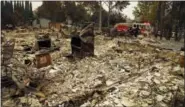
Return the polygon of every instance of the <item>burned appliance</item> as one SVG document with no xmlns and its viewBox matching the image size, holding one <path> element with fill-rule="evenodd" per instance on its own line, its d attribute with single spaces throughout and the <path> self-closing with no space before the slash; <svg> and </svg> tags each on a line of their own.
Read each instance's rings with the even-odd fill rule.
<svg viewBox="0 0 185 107">
<path fill-rule="evenodd" d="M 36 37 L 35 49 L 38 50 L 47 49 L 51 48 L 51 38 L 49 38 L 49 34 L 44 34 L 46 35 L 40 35 Z"/>
<path fill-rule="evenodd" d="M 71 47 L 72 53 L 71 55 L 73 56 L 82 58 L 86 56 L 93 56 L 94 54 L 94 28 L 93 30 L 94 24 L 92 24 L 94 23 L 90 24 L 86 27 L 78 34 L 72 36 L 71 41 Z"/>
<path fill-rule="evenodd" d="M 43 38 L 45 39 L 40 39 L 36 42 L 38 42 L 39 50 L 47 48 L 50 48 L 51 46 L 51 39 L 49 38 Z"/>
</svg>

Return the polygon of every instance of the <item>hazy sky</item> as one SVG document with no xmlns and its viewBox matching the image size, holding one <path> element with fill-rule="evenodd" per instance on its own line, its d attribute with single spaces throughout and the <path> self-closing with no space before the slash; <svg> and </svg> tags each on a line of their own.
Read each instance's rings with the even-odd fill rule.
<svg viewBox="0 0 185 107">
<path fill-rule="evenodd" d="M 127 6 L 128 7 L 124 9 L 122 13 L 123 13 L 127 16 L 132 19 L 134 19 L 134 17 L 132 13 L 132 10 L 133 12 L 135 5 L 136 7 L 138 2 L 137 1 L 133 2 L 135 1 L 129 3 L 131 4 Z M 33 10 L 34 10 L 41 5 L 42 5 L 42 2 L 38 2 L 34 1 L 33 0 L 32 5 Z M 106 9 L 107 10 L 106 6 L 102 6 Z"/>
<path fill-rule="evenodd" d="M 43 4 L 41 3 L 43 2 L 38 2 L 34 1 L 32 3 L 32 9 L 34 10 Z"/>
<path fill-rule="evenodd" d="M 123 12 L 123 13 L 129 17 L 129 18 L 134 19 L 134 15 L 132 13 L 134 9 L 134 7 L 136 7 L 138 3 L 139 2 L 134 1 L 136 2 L 133 1 L 132 3 L 131 1 L 129 6 L 126 6 L 128 7 L 124 9 Z"/>
</svg>

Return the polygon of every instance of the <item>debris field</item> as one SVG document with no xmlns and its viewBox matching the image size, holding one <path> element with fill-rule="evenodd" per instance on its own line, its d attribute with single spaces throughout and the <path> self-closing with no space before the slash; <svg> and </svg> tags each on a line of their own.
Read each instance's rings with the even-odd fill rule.
<svg viewBox="0 0 185 107">
<path fill-rule="evenodd" d="M 2 106 L 5 107 L 76 107 L 99 107 L 103 106 L 118 107 L 183 107 L 184 97 L 184 67 L 179 60 L 184 55 L 182 51 L 162 47 L 162 42 L 152 37 L 144 37 L 140 34 L 138 38 L 121 37 L 121 36 L 112 38 L 102 35 L 95 35 L 94 40 L 94 56 L 89 56 L 82 58 L 71 58 L 65 57 L 72 52 L 70 44 L 71 40 L 70 37 L 56 37 L 49 29 L 39 30 L 32 30 L 24 29 L 24 31 L 17 29 L 19 30 L 5 31 L 5 37 L 7 40 L 13 38 L 15 39 L 15 45 L 13 53 L 12 63 L 8 66 L 12 68 L 12 75 L 19 75 L 21 79 L 19 83 L 24 85 L 24 94 L 21 94 L 22 90 L 14 87 L 18 87 L 12 83 L 8 86 L 2 87 Z M 33 48 L 35 41 L 35 36 L 37 32 L 49 32 L 49 36 L 51 39 L 52 43 L 51 47 L 59 47 L 59 49 L 49 52 L 51 57 L 51 63 L 49 66 L 38 68 L 33 64 L 36 52 L 30 51 L 28 47 Z M 27 48 L 29 50 L 25 50 L 25 45 Z M 28 63 L 24 63 L 26 59 Z M 3 84 L 2 78 L 1 80 Z"/>
</svg>

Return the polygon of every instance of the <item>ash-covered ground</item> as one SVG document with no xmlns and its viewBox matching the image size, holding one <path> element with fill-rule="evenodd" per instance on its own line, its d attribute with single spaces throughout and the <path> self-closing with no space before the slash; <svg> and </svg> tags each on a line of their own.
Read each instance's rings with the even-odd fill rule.
<svg viewBox="0 0 185 107">
<path fill-rule="evenodd" d="M 93 106 L 130 107 L 183 107 L 184 97 L 184 68 L 179 66 L 179 58 L 183 52 L 178 50 L 183 46 L 184 41 L 179 42 L 156 39 L 152 37 L 151 38 L 139 36 L 138 38 L 118 37 L 111 38 L 103 35 L 95 35 L 95 56 L 91 57 L 86 57 L 82 59 L 69 59 L 64 56 L 71 53 L 70 38 L 66 38 L 60 37 L 58 40 L 51 32 L 50 36 L 55 45 L 60 46 L 60 51 L 55 51 L 51 53 L 52 65 L 44 68 L 38 69 L 31 65 L 27 67 L 31 73 L 39 74 L 44 73 L 44 77 L 38 79 L 39 85 L 39 91 L 32 90 L 23 96 L 12 98 L 7 95 L 10 94 L 9 89 L 2 89 L 2 106 L 11 107 L 25 107 L 26 104 L 29 107 L 40 107 L 44 106 L 55 107 L 74 107 L 78 106 L 85 107 Z M 4 33 L 7 39 L 14 38 L 16 41 L 14 52 L 14 56 L 23 64 L 25 58 L 33 58 L 34 54 L 26 53 L 23 49 L 22 45 L 34 46 L 35 36 L 36 31 L 30 31 L 18 32 L 15 30 Z M 12 93 L 17 93 L 12 88 Z M 22 70 L 17 66 L 16 70 Z M 44 32 L 48 32 L 47 28 Z"/>
</svg>

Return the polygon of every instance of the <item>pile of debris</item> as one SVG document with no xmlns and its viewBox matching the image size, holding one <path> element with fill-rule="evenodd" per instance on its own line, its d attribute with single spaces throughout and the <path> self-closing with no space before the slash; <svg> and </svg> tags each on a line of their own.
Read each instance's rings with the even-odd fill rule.
<svg viewBox="0 0 185 107">
<path fill-rule="evenodd" d="M 71 41 L 71 45 L 72 53 L 70 56 L 80 57 L 82 58 L 86 56 L 93 56 L 94 54 L 94 34 L 93 23 L 89 25 L 83 29 L 80 33 L 81 34 L 77 34 L 79 33 L 72 35 Z"/>
</svg>

